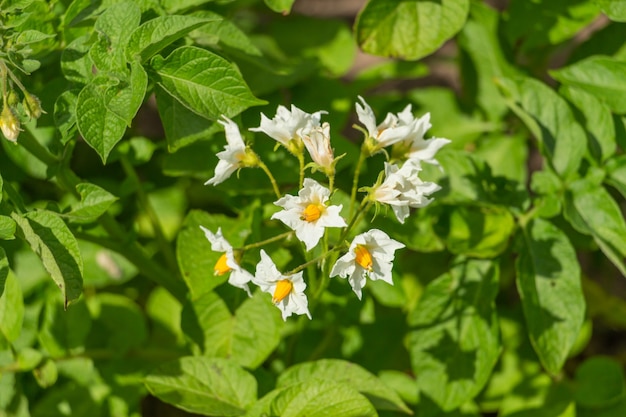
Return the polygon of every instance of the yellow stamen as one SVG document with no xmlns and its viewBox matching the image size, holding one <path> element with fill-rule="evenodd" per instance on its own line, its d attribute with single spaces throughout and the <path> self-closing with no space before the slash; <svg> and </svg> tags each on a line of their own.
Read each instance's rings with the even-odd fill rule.
<svg viewBox="0 0 626 417">
<path fill-rule="evenodd" d="M 227 265 L 227 258 L 226 253 L 223 253 L 216 263 L 214 267 L 214 271 L 215 275 L 220 276 L 230 271 L 231 271 L 231 267 Z"/>
<path fill-rule="evenodd" d="M 301 219 L 306 221 L 309 222 L 313 222 L 317 220 L 321 217 L 322 211 L 322 209 L 319 204 L 309 204 L 302 213 Z"/>
<path fill-rule="evenodd" d="M 288 279 L 284 279 L 277 282 L 276 288 L 273 295 L 272 302 L 276 304 L 281 301 L 291 293 L 293 287 L 293 283 Z"/>
<path fill-rule="evenodd" d="M 372 257 L 370 253 L 364 245 L 357 245 L 355 249 L 356 259 L 356 263 L 368 271 L 372 271 L 373 267 L 373 261 Z"/>
</svg>

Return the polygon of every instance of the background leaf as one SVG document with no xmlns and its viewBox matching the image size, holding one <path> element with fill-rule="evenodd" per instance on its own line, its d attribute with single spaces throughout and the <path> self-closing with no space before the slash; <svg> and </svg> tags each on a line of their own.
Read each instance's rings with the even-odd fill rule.
<svg viewBox="0 0 626 417">
<path fill-rule="evenodd" d="M 416 60 L 437 50 L 442 44 L 453 36 L 463 27 L 469 11 L 469 0 L 444 0 L 437 2 L 414 0 L 399 2 L 392 0 L 370 0 L 358 15 L 355 27 L 357 42 L 364 51 L 371 54 L 392 57 L 397 57 L 409 60 Z"/>
</svg>

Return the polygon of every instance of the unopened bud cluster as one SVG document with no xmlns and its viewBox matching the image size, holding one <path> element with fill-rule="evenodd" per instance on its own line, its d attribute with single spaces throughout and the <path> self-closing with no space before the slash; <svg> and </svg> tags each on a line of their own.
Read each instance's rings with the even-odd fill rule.
<svg viewBox="0 0 626 417">
<path fill-rule="evenodd" d="M 349 210 L 344 211 L 343 206 L 332 204 L 336 166 L 341 157 L 335 157 L 331 144 L 329 124 L 320 120 L 326 111 L 307 113 L 292 105 L 290 109 L 279 105 L 275 117 L 271 119 L 262 114 L 260 126 L 249 130 L 264 133 L 297 158 L 300 163 L 299 187 L 296 195 L 281 193 L 271 172 L 256 153 L 244 141 L 236 123 L 225 117 L 218 122 L 224 126 L 227 145 L 217 156 L 219 160 L 213 176 L 205 185 L 216 185 L 224 181 L 241 168 L 262 168 L 271 181 L 277 200 L 273 203 L 282 209 L 272 215 L 271 219 L 280 221 L 291 230 L 286 234 L 239 248 L 233 248 L 219 229 L 215 232 L 202 228 L 214 251 L 222 253 L 214 268 L 214 275 L 230 274 L 229 283 L 244 290 L 250 295 L 250 281 L 272 296 L 271 300 L 281 311 L 284 319 L 293 314 L 304 314 L 311 318 L 303 273 L 306 268 L 314 265 L 322 269 L 321 278 L 314 289 L 314 296 L 318 298 L 328 284 L 324 277 L 346 277 L 359 300 L 367 280 L 382 280 L 393 285 L 392 272 L 395 251 L 405 246 L 381 230 L 375 228 L 353 236 L 355 227 L 373 205 L 390 207 L 399 222 L 404 223 L 412 208 L 424 207 L 433 201 L 431 195 L 440 188 L 437 184 L 419 179 L 423 163 L 439 165 L 435 158 L 437 151 L 451 141 L 441 138 L 423 139 L 430 126 L 430 114 L 415 119 L 408 104 L 401 113 L 389 113 L 382 123 L 377 123 L 373 110 L 361 96 L 356 106 L 357 116 L 363 127 L 356 127 L 365 134 L 359 161 L 355 169 Z M 306 262 L 286 273 L 280 272 L 266 251 L 260 250 L 260 259 L 253 274 L 242 267 L 241 260 L 244 252 L 293 235 L 300 241 Z M 382 152 L 387 158 L 376 183 L 370 186 L 358 188 L 361 167 L 365 159 Z M 305 176 L 308 168 L 324 173 L 328 181 L 328 186 Z M 341 228 L 338 240 L 330 243 L 327 228 Z M 313 259 L 312 250 L 321 246 L 320 254 Z M 367 192 L 363 198 L 357 201 L 357 191 Z M 312 162 L 306 163 L 306 150 Z M 331 267 L 326 260 L 336 259 Z"/>
</svg>

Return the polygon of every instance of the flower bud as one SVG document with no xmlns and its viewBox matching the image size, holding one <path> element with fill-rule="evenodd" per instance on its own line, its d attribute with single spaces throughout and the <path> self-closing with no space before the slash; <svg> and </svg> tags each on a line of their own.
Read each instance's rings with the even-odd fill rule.
<svg viewBox="0 0 626 417">
<path fill-rule="evenodd" d="M 19 120 L 8 106 L 5 105 L 1 114 L 0 115 L 0 129 L 4 135 L 8 140 L 12 142 L 16 142 L 19 135 L 20 130 L 20 124 Z"/>
<path fill-rule="evenodd" d="M 27 93 L 24 98 L 23 102 L 23 106 L 28 117 L 38 119 L 41 115 L 43 111 L 41 107 L 40 100 L 34 95 Z"/>
<path fill-rule="evenodd" d="M 18 95 L 14 90 L 10 90 L 7 97 L 7 102 L 10 107 L 14 107 L 19 103 L 19 99 Z"/>
</svg>

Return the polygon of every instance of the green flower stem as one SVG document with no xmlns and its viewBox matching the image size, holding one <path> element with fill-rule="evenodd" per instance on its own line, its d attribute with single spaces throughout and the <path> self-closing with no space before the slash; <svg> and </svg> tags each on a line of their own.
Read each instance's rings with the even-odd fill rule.
<svg viewBox="0 0 626 417">
<path fill-rule="evenodd" d="M 42 145 L 36 140 L 28 128 L 20 134 L 19 144 L 34 156 L 42 162 L 49 167 L 53 166 L 59 163 L 61 159 L 51 153 Z"/>
<path fill-rule="evenodd" d="M 282 195 L 281 194 L 278 186 L 276 181 L 274 177 L 269 169 L 266 164 L 259 160 L 258 165 L 266 174 L 268 177 L 272 185 L 275 194 L 278 199 L 280 199 Z"/>
<path fill-rule="evenodd" d="M 14 83 L 15 83 L 25 96 L 29 93 L 28 92 L 24 86 L 20 81 L 19 78 L 14 75 L 12 71 L 8 69 L 8 68 L 3 60 L 0 60 L 0 69 L 2 69 L 4 73 L 8 75 Z"/>
<path fill-rule="evenodd" d="M 302 270 L 323 260 L 332 254 L 333 252 L 341 250 L 345 245 L 339 245 L 327 251 L 321 255 L 314 258 L 302 264 L 290 271 L 284 273 L 284 275 L 292 275 L 301 271 Z"/>
<path fill-rule="evenodd" d="M 240 248 L 236 248 L 236 250 L 243 250 L 243 251 L 255 248 L 264 246 L 270 243 L 284 239 L 289 237 L 295 233 L 293 231 L 289 231 L 275 236 L 262 241 L 257 242 L 246 245 Z"/>
<path fill-rule="evenodd" d="M 297 156 L 299 163 L 299 188 L 297 189 L 302 189 L 303 185 L 304 178 L 305 172 L 305 159 L 304 154 L 303 152 L 299 152 L 296 156 Z"/>
<path fill-rule="evenodd" d="M 364 213 L 368 210 L 372 203 L 368 198 L 362 199 L 362 201 L 358 209 L 356 214 L 352 217 L 350 222 L 346 228 L 344 228 L 339 240 L 340 241 L 344 240 L 348 234 Z"/>
<path fill-rule="evenodd" d="M 130 180 L 137 185 L 137 195 L 140 206 L 145 211 L 149 218 L 157 241 L 157 244 L 171 273 L 178 275 L 178 264 L 174 253 L 170 244 L 166 238 L 161 223 L 155 210 L 143 188 L 138 175 L 132 164 L 128 161 L 127 157 L 123 156 L 120 159 L 123 169 Z"/>
<path fill-rule="evenodd" d="M 350 201 L 349 217 L 352 217 L 356 201 L 356 196 L 360 174 L 361 169 L 364 162 L 366 158 L 365 141 L 362 147 L 356 167 L 353 179 L 353 183 L 351 192 Z"/>
</svg>

